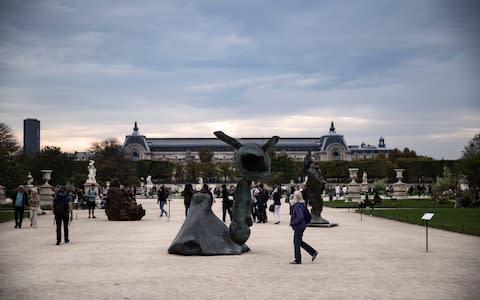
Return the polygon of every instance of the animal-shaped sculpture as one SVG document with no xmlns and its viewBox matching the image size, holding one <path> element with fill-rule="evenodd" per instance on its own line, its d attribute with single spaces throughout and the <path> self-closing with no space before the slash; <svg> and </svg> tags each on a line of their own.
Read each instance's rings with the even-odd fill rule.
<svg viewBox="0 0 480 300">
<path fill-rule="evenodd" d="M 248 239 L 250 235 L 250 227 L 253 223 L 251 218 L 250 209 L 250 182 L 269 176 L 271 169 L 271 160 L 268 154 L 268 150 L 272 148 L 279 140 L 279 136 L 274 136 L 267 141 L 263 146 L 253 143 L 242 144 L 237 140 L 227 135 L 221 131 L 214 132 L 216 137 L 235 148 L 234 155 L 234 162 L 237 170 L 243 177 L 237 184 L 234 196 L 234 204 L 232 210 L 232 221 L 229 228 L 231 239 L 238 244 L 244 244 Z"/>
<path fill-rule="evenodd" d="M 234 195 L 234 202 L 232 214 L 232 219 L 229 229 L 211 210 L 212 201 L 207 193 L 195 193 L 185 221 L 168 250 L 169 253 L 187 255 L 224 255 L 239 254 L 249 251 L 249 247 L 245 244 L 250 235 L 250 227 L 253 223 L 250 214 L 250 182 L 264 177 L 270 174 L 271 161 L 267 151 L 278 142 L 279 137 L 275 136 L 270 139 L 262 146 L 252 143 L 243 144 L 220 131 L 213 133 L 221 140 L 235 148 L 234 157 L 235 166 L 243 177 L 238 183 Z"/>
</svg>

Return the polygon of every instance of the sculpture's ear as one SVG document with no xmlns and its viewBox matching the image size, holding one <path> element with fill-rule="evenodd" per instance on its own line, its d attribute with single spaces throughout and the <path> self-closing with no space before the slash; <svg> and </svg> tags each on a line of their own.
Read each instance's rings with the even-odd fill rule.
<svg viewBox="0 0 480 300">
<path fill-rule="evenodd" d="M 217 138 L 232 146 L 237 149 L 238 149 L 243 146 L 242 145 L 240 142 L 233 138 L 225 134 L 224 132 L 220 131 L 215 131 L 214 134 Z"/>
<path fill-rule="evenodd" d="M 268 140 L 262 147 L 263 150 L 266 151 L 268 150 L 266 149 L 271 149 L 278 143 L 279 139 L 279 137 L 278 136 L 274 136 Z"/>
</svg>

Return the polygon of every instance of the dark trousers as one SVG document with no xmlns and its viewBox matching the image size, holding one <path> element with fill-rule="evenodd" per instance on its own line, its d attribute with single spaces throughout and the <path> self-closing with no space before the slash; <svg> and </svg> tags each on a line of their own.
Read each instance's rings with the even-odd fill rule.
<svg viewBox="0 0 480 300">
<path fill-rule="evenodd" d="M 223 201 L 222 202 L 222 213 L 223 211 L 222 217 L 222 221 L 225 222 L 226 218 L 227 211 L 230 216 L 230 221 L 232 221 L 232 211 L 231 204 L 227 202 Z"/>
<path fill-rule="evenodd" d="M 317 251 L 308 244 L 301 239 L 303 239 L 303 235 L 305 228 L 294 229 L 294 246 L 295 260 L 297 263 L 301 263 L 301 249 L 299 248 L 303 248 L 306 252 L 307 251 L 312 257 L 316 252 Z"/>
<path fill-rule="evenodd" d="M 256 204 L 251 204 L 251 212 L 253 221 L 257 221 L 256 220 L 258 216 L 258 213 L 257 204 L 255 203 Z"/>
<path fill-rule="evenodd" d="M 14 212 L 15 226 L 21 227 L 23 218 L 24 216 L 24 207 L 19 207 L 15 206 L 14 208 Z"/>
<path fill-rule="evenodd" d="M 64 241 L 68 241 L 69 239 L 69 229 L 68 231 L 69 218 L 68 214 L 62 215 L 64 214 L 60 215 L 55 215 L 56 227 L 56 232 L 57 242 L 60 242 L 61 240 L 61 231 L 62 223 L 63 221 L 64 233 Z"/>
<path fill-rule="evenodd" d="M 262 202 L 258 202 L 258 222 L 265 222 L 267 221 L 266 210 L 266 203 Z"/>
</svg>

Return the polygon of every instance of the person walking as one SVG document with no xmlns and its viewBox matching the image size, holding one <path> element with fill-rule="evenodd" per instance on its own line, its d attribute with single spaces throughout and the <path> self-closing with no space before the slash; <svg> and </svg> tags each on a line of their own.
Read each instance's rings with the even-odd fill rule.
<svg viewBox="0 0 480 300">
<path fill-rule="evenodd" d="M 294 231 L 294 252 L 295 260 L 289 263 L 292 264 L 302 264 L 301 253 L 301 248 L 308 252 L 312 257 L 312 263 L 318 254 L 319 253 L 315 249 L 305 242 L 303 240 L 303 234 L 305 230 L 306 226 L 311 220 L 311 215 L 307 208 L 301 192 L 302 191 L 295 191 L 294 196 L 294 200 L 293 211 L 291 217 L 290 225 Z"/>
<path fill-rule="evenodd" d="M 192 184 L 188 183 L 186 184 L 185 184 L 183 193 L 185 209 L 185 216 L 187 216 L 188 211 L 194 192 Z"/>
<path fill-rule="evenodd" d="M 31 189 L 31 196 L 29 200 L 29 204 L 30 222 L 31 220 L 30 226 L 36 228 L 37 228 L 37 216 L 38 210 L 40 207 L 40 197 L 36 188 Z"/>
<path fill-rule="evenodd" d="M 165 187 L 163 184 L 158 191 L 157 194 L 157 204 L 159 204 L 160 212 L 160 213 L 159 217 L 163 217 L 164 212 L 167 217 L 168 217 L 168 213 L 165 211 L 164 207 L 167 201 L 167 198 L 168 196 L 166 192 Z"/>
<path fill-rule="evenodd" d="M 59 190 L 56 194 L 52 202 L 52 210 L 54 214 L 55 218 L 56 226 L 56 238 L 57 240 L 56 245 L 60 245 L 61 241 L 61 228 L 63 222 L 64 236 L 64 243 L 70 243 L 69 236 L 69 221 L 72 221 L 73 217 L 72 203 L 69 199 L 68 191 L 67 193 L 65 186 L 61 186 Z"/>
<path fill-rule="evenodd" d="M 215 203 L 215 200 L 212 192 L 209 188 L 209 187 L 206 183 L 204 184 L 203 184 L 200 192 L 205 193 L 207 193 L 210 197 L 212 201 L 212 203 Z"/>
<path fill-rule="evenodd" d="M 93 183 L 87 193 L 88 200 L 87 204 L 88 210 L 89 220 L 92 215 L 92 218 L 96 218 L 94 214 L 95 209 L 96 205 L 97 192 Z"/>
<path fill-rule="evenodd" d="M 26 191 L 25 190 L 23 185 L 19 185 L 16 194 L 15 199 L 13 202 L 14 210 L 15 228 L 21 228 L 24 215 L 24 210 L 26 205 L 28 205 L 28 195 Z"/>
<path fill-rule="evenodd" d="M 223 183 L 221 192 L 222 200 L 222 221 L 225 222 L 226 220 L 226 214 L 228 211 L 228 213 L 230 217 L 230 221 L 232 221 L 232 210 L 233 196 L 227 188 L 226 184 L 224 184 Z M 232 197 L 232 201 L 230 201 L 229 197 Z"/>
<path fill-rule="evenodd" d="M 280 222 L 280 218 L 281 198 L 281 188 L 277 186 L 276 185 L 272 193 L 272 197 L 274 204 L 273 202 L 274 208 L 273 215 L 275 220 L 274 224 L 279 224 Z"/>
</svg>

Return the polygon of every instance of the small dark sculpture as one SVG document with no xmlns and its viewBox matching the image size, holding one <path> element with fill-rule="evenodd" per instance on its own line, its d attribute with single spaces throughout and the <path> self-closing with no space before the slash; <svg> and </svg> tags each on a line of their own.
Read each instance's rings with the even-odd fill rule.
<svg viewBox="0 0 480 300">
<path fill-rule="evenodd" d="M 145 211 L 140 203 L 138 206 L 129 194 L 120 188 L 120 183 L 118 179 L 113 179 L 110 185 L 107 195 L 107 205 L 105 209 L 105 213 L 110 221 L 134 221 L 139 220 L 145 215 Z"/>
<path fill-rule="evenodd" d="M 212 212 L 211 207 L 213 202 L 210 196 L 206 193 L 199 192 L 193 195 L 190 207 L 186 218 L 181 228 L 167 251 L 172 254 L 191 255 L 233 255 L 248 251 L 250 249 L 245 245 L 239 245 L 233 242 L 230 236 L 227 226 Z"/>
<path fill-rule="evenodd" d="M 334 226 L 338 224 L 333 224 L 328 221 L 321 216 L 323 209 L 323 201 L 322 194 L 324 190 L 326 182 L 319 167 L 314 163 L 311 156 L 310 150 L 304 159 L 304 172 L 307 176 L 307 180 L 305 184 L 305 188 L 302 193 L 304 198 L 307 203 L 312 206 L 311 212 L 312 216 L 312 221 L 307 225 L 315 227 L 323 225 L 327 225 Z"/>
</svg>

